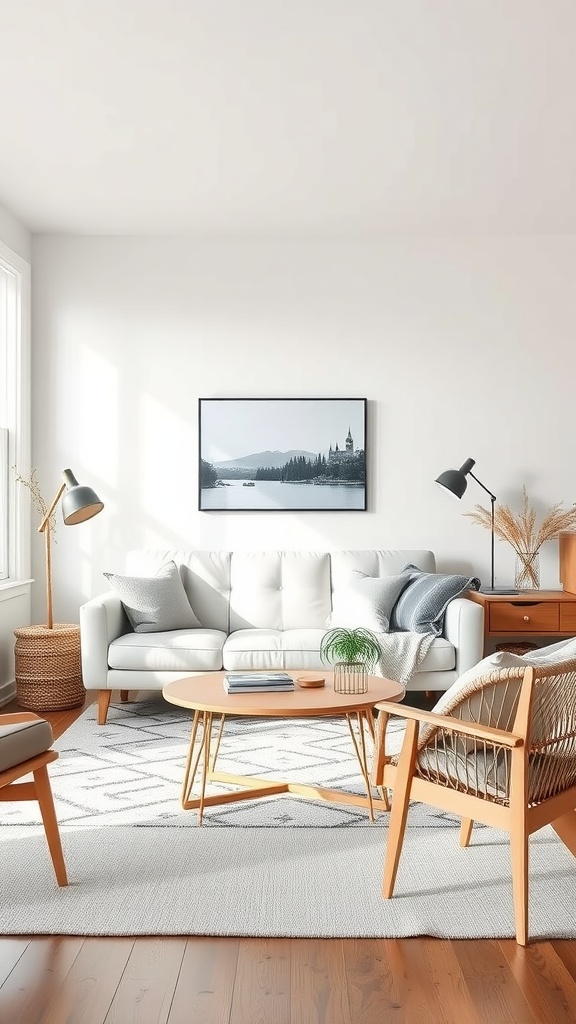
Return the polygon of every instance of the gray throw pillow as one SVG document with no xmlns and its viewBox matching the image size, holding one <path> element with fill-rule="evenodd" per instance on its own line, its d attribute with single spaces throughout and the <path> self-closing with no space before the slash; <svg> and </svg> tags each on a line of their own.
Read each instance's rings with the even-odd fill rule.
<svg viewBox="0 0 576 1024">
<path fill-rule="evenodd" d="M 111 587 L 119 596 L 134 631 L 139 633 L 154 632 L 188 628 L 197 628 L 202 627 L 190 604 L 177 567 L 174 561 L 170 561 L 160 568 L 154 578 L 123 576 L 111 573 L 104 573 Z"/>
<path fill-rule="evenodd" d="M 346 591 L 340 598 L 328 621 L 328 626 L 354 629 L 362 627 L 374 632 L 388 632 L 392 610 L 403 589 L 409 582 L 409 576 L 403 575 L 372 577 L 354 569 L 353 579 Z"/>
<path fill-rule="evenodd" d="M 431 633 L 437 636 L 441 634 L 443 628 L 445 611 L 450 601 L 467 590 L 473 589 L 478 590 L 481 582 L 478 578 L 455 574 L 426 573 L 409 563 L 403 571 L 407 578 L 407 585 L 401 594 L 392 612 L 391 626 L 392 630 L 411 631 L 421 633 Z"/>
</svg>

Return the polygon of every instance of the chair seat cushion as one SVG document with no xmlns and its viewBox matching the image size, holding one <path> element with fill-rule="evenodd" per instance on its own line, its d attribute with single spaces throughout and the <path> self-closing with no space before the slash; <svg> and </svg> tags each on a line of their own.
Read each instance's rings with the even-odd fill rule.
<svg viewBox="0 0 576 1024">
<path fill-rule="evenodd" d="M 130 633 L 119 637 L 110 644 L 108 654 L 109 668 L 118 670 L 139 671 L 145 670 L 205 672 L 222 670 L 222 651 L 226 635 L 222 630 L 200 629 L 184 629 L 150 633 Z"/>
<path fill-rule="evenodd" d="M 3 722 L 0 714 L 0 773 L 42 753 L 50 748 L 53 742 L 53 732 L 49 722 L 30 713 L 23 722 Z"/>
</svg>

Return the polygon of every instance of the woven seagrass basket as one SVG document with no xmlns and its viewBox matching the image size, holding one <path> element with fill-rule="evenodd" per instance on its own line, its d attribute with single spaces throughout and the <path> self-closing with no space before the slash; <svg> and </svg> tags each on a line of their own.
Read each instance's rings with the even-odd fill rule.
<svg viewBox="0 0 576 1024">
<path fill-rule="evenodd" d="M 55 623 L 52 630 L 42 624 L 15 629 L 15 668 L 17 699 L 22 708 L 38 712 L 62 710 L 77 707 L 84 703 L 86 692 L 82 682 L 80 648 L 80 631 L 78 625 Z"/>
<path fill-rule="evenodd" d="M 500 643 L 495 646 L 496 651 L 503 651 L 522 656 L 529 652 L 538 648 L 538 644 L 525 641 L 520 642 Z"/>
</svg>

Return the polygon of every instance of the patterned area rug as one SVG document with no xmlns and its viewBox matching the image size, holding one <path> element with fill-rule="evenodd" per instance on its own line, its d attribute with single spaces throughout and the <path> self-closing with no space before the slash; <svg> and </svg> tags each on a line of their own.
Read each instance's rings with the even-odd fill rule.
<svg viewBox="0 0 576 1024">
<path fill-rule="evenodd" d="M 84 827 L 94 824 L 112 826 L 197 827 L 197 812 L 181 810 L 180 795 L 191 728 L 191 714 L 159 699 L 143 702 L 112 705 L 106 726 L 97 726 L 95 705 L 91 705 L 55 744 L 61 758 L 49 768 L 60 824 Z M 344 718 L 291 719 L 229 718 L 226 725 L 218 757 L 217 769 L 230 773 L 311 784 L 365 795 L 365 789 L 347 723 Z M 284 794 L 205 808 L 204 826 L 237 827 L 371 827 L 367 811 L 362 807 Z M 412 827 L 430 827 L 460 824 L 451 815 L 415 804 L 409 821 Z M 40 820 L 34 805 L 6 804 L 3 822 L 14 825 Z M 235 787 L 210 782 L 208 792 L 229 791 Z M 387 825 L 388 813 L 376 813 L 378 825 Z"/>
<path fill-rule="evenodd" d="M 113 706 L 107 726 L 98 727 L 91 707 L 57 743 L 62 757 L 50 767 L 70 885 L 57 888 L 35 804 L 3 804 L 0 834 L 0 934 L 292 936 L 319 937 L 391 937 L 429 935 L 453 938 L 510 937 L 514 935 L 509 843 L 506 835 L 491 828 L 475 828 L 470 849 L 460 849 L 455 819 L 412 804 L 394 899 L 383 900 L 381 890 L 388 815 L 382 812 L 373 826 L 362 808 L 305 800 L 287 795 L 208 809 L 204 827 L 197 827 L 195 813 L 180 811 L 179 798 L 190 726 L 189 716 L 166 704 L 151 702 Z M 363 791 L 346 723 L 336 720 L 265 723 L 257 719 L 231 722 L 222 752 L 222 767 L 323 783 Z M 531 838 L 530 931 L 531 937 L 576 937 L 576 863 L 549 827 Z"/>
</svg>

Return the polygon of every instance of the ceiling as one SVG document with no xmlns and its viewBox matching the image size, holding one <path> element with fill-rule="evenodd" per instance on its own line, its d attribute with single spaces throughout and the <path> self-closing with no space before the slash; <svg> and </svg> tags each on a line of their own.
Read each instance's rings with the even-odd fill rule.
<svg viewBox="0 0 576 1024">
<path fill-rule="evenodd" d="M 36 233 L 356 236 L 576 232 L 576 3 L 572 0 L 48 0 L 18 0 L 3 4 L 0 19 L 0 203 Z"/>
</svg>

